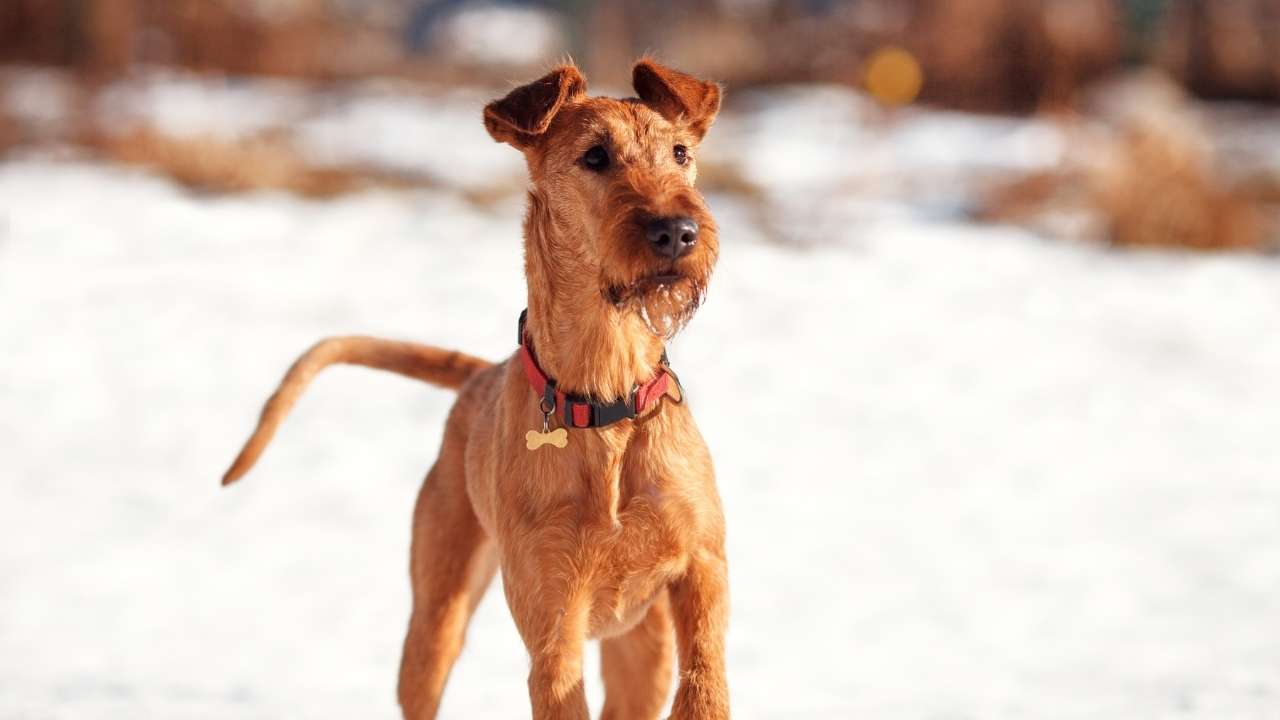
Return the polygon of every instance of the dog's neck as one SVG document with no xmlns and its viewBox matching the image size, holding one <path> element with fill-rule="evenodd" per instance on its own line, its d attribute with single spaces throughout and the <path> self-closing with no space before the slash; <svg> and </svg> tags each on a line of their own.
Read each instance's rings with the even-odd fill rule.
<svg viewBox="0 0 1280 720">
<path fill-rule="evenodd" d="M 573 231 L 555 219 L 545 201 L 531 191 L 525 225 L 525 269 L 528 285 L 528 317 L 526 329 L 540 365 L 562 391 L 607 400 L 626 398 L 636 384 L 645 382 L 657 374 L 664 342 L 652 333 L 634 312 L 614 307 L 603 295 L 597 272 L 588 268 L 566 235 Z"/>
</svg>

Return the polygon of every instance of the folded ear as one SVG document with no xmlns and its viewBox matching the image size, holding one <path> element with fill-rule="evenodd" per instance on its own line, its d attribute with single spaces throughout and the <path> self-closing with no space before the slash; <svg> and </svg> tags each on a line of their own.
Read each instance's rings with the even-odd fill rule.
<svg viewBox="0 0 1280 720">
<path fill-rule="evenodd" d="M 496 141 L 509 143 L 520 150 L 533 144 L 547 130 L 556 114 L 565 103 L 586 94 L 586 80 L 575 67 L 567 65 L 557 68 L 538 80 L 512 90 L 507 96 L 489 103 L 484 109 L 484 123 L 489 133 Z"/>
<path fill-rule="evenodd" d="M 671 122 L 685 124 L 700 139 L 710 127 L 720 109 L 721 91 L 717 84 L 700 80 L 694 77 L 665 67 L 651 60 L 645 59 L 636 63 L 633 69 L 633 86 L 639 98 L 647 105 Z"/>
</svg>

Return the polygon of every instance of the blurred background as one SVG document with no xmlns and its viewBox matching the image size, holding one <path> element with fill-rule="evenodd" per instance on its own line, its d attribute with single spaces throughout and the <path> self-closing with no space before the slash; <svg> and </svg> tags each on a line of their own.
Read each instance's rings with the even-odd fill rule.
<svg viewBox="0 0 1280 720">
<path fill-rule="evenodd" d="M 626 96 L 631 61 L 643 53 L 726 85 L 726 106 L 699 154 L 700 182 L 722 227 L 722 259 L 705 308 L 670 349 L 716 461 L 728 519 L 733 604 L 729 671 L 737 718 L 1273 718 L 1280 714 L 1280 378 L 1280 3 L 1275 0 L 546 0 L 4 0 L 0 5 L 0 675 L 0 718 L 163 718 L 396 717 L 394 681 L 408 608 L 407 555 L 412 498 L 437 449 L 451 394 L 359 369 L 333 369 L 313 387 L 246 482 L 222 492 L 217 481 L 288 362 L 321 335 L 370 332 L 505 358 L 524 297 L 519 234 L 526 180 L 519 153 L 491 141 L 480 124 L 481 105 L 571 55 L 599 93 Z M 482 605 L 444 700 L 443 718 L 527 717 L 525 654 L 496 587 Z M 588 689 L 599 708 L 598 664 L 588 653 Z"/>
</svg>

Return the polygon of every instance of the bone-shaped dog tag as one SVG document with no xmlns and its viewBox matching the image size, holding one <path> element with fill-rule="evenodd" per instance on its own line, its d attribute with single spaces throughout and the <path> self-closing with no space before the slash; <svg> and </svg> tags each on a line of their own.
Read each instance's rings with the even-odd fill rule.
<svg viewBox="0 0 1280 720">
<path fill-rule="evenodd" d="M 526 432 L 526 445 L 528 450 L 533 451 L 546 444 L 549 444 L 557 448 L 565 448 L 567 445 L 567 432 L 565 428 L 559 428 L 550 432 L 540 432 L 533 430 Z"/>
</svg>

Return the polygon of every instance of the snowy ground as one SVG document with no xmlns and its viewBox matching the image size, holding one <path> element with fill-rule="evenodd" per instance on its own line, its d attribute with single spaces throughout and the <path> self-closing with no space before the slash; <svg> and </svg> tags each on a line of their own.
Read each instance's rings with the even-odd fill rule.
<svg viewBox="0 0 1280 720">
<path fill-rule="evenodd" d="M 1280 375 L 1280 263 L 1275 258 L 1125 254 L 962 222 L 935 193 L 915 208 L 875 193 L 833 203 L 816 229 L 807 207 L 785 192 L 823 182 L 856 184 L 857 167 L 936 168 L 1042 162 L 1062 149 L 1036 124 L 984 124 L 940 114 L 885 132 L 816 127 L 763 148 L 747 171 L 774 195 L 780 223 L 826 242 L 768 243 L 748 205 L 725 196 L 711 199 L 722 221 L 722 261 L 707 305 L 671 350 L 716 460 L 728 518 L 733 607 L 729 662 L 736 718 L 1273 718 L 1280 714 Z M 406 567 L 410 506 L 434 453 L 451 394 L 369 371 L 336 368 L 314 385 L 252 475 L 232 491 L 216 484 L 279 375 L 298 351 L 323 334 L 362 332 L 421 339 L 497 358 L 510 352 L 513 321 L 522 304 L 517 197 L 481 210 L 450 190 L 370 193 L 317 204 L 283 195 L 199 196 L 143 174 L 91 164 L 26 157 L 0 167 L 0 718 L 394 718 L 394 677 L 409 602 Z M 444 718 L 527 717 L 524 654 L 496 588 L 482 606 L 445 698 Z M 366 105 L 335 111 L 303 132 L 345 152 L 379 154 L 378 131 L 433 121 Z M 766 142 L 778 120 L 764 111 L 725 119 L 724 135 L 737 143 Z M 472 143 L 480 124 L 460 113 L 453 145 Z M 823 149 L 869 146 L 838 166 Z M 834 99 L 820 107 L 858 114 L 858 101 Z M 346 142 L 340 127 L 360 127 L 367 144 Z M 787 101 L 808 117 L 812 94 Z M 487 172 L 511 164 L 486 154 Z M 588 685 L 599 706 L 593 655 Z"/>
</svg>

